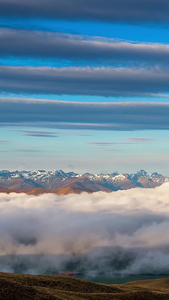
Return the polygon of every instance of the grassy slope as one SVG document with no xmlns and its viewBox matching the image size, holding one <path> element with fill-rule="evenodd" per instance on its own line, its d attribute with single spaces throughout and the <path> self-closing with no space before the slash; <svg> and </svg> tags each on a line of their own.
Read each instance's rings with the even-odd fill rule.
<svg viewBox="0 0 169 300">
<path fill-rule="evenodd" d="M 14 274 L 0 273 L 0 299 L 7 300 L 9 299 L 14 300 L 24 300 L 28 299 L 39 300 L 43 300 L 48 299 L 52 300 L 57 299 L 66 300 L 70 299 L 74 300 L 81 299 L 103 299 L 107 300 L 111 299 L 138 300 L 165 300 L 169 299 L 169 278 L 153 280 L 139 281 L 125 284 L 121 285 L 109 285 L 99 284 L 67 276 L 37 276 Z"/>
</svg>

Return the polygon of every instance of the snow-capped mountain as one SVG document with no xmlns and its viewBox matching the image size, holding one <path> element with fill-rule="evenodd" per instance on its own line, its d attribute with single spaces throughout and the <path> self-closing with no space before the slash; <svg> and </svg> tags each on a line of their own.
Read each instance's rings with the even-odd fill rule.
<svg viewBox="0 0 169 300">
<path fill-rule="evenodd" d="M 72 172 L 67 173 L 61 170 L 51 171 L 40 170 L 28 171 L 15 171 L 11 172 L 7 170 L 2 170 L 0 173 L 0 187 L 5 188 L 12 190 L 30 190 L 39 188 L 44 189 L 50 190 L 54 190 L 71 187 L 71 188 L 89 192 L 102 191 L 108 191 L 106 192 L 114 191 L 122 189 L 128 189 L 138 187 L 148 188 L 152 188 L 160 185 L 164 183 L 169 181 L 169 178 L 155 172 L 149 175 L 146 171 L 142 170 L 134 174 L 122 173 L 118 173 L 116 172 L 108 174 L 90 174 L 92 173 L 79 174 Z"/>
</svg>

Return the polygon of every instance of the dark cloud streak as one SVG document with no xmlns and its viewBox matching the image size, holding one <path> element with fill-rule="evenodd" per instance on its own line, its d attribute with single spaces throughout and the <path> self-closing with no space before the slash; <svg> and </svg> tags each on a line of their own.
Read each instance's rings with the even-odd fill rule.
<svg viewBox="0 0 169 300">
<path fill-rule="evenodd" d="M 55 138 L 53 137 L 58 137 L 58 135 L 57 135 L 53 132 L 43 131 L 27 130 L 16 130 L 22 133 L 27 136 L 40 137 L 48 137 L 48 138 L 50 137 Z"/>
</svg>

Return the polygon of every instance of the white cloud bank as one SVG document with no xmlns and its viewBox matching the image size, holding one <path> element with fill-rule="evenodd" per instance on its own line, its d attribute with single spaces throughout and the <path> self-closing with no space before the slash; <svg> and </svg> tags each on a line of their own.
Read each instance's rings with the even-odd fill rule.
<svg viewBox="0 0 169 300">
<path fill-rule="evenodd" d="M 73 194 L 64 196 L 58 196 L 51 194 L 46 194 L 39 196 L 30 196 L 23 194 L 18 194 L 12 193 L 8 195 L 3 193 L 0 194 L 0 271 L 35 273 L 50 273 L 59 269 L 72 269 L 78 271 L 88 272 L 127 273 L 169 273 L 169 184 L 167 183 L 155 189 L 134 189 L 109 193 L 99 192 L 91 194 L 84 193 L 80 195 Z"/>
</svg>

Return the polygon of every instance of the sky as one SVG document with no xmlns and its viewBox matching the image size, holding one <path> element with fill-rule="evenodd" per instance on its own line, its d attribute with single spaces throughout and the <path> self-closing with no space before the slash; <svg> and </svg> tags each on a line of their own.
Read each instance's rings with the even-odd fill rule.
<svg viewBox="0 0 169 300">
<path fill-rule="evenodd" d="M 21 170 L 45 169 L 50 170 L 60 169 L 82 173 L 88 172 L 107 173 L 116 171 L 129 173 L 144 169 L 151 173 L 155 171 L 169 176 L 169 64 L 169 4 L 167 0 L 96 0 L 29 0 L 0 0 L 0 169 Z"/>
</svg>

